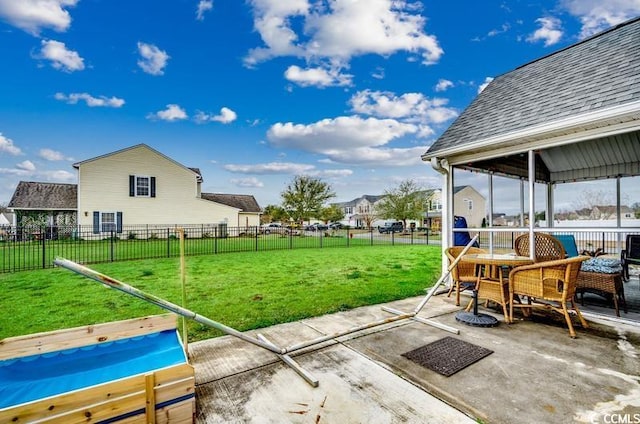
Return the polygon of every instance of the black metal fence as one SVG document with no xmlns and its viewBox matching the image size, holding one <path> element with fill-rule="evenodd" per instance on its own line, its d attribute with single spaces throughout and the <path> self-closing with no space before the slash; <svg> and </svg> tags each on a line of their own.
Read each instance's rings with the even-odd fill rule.
<svg viewBox="0 0 640 424">
<path fill-rule="evenodd" d="M 183 228 L 185 232 L 185 255 L 205 255 L 225 253 L 310 248 L 350 247 L 355 246 L 440 244 L 440 235 L 432 235 L 424 229 L 419 229 L 381 234 L 378 230 L 346 229 L 318 231 L 307 231 L 284 228 L 230 227 L 224 224 L 201 224 L 197 225 L 151 225 L 123 226 L 121 233 L 115 230 L 95 232 L 93 226 L 21 227 L 0 227 L 0 273 L 4 273 L 53 267 L 53 260 L 59 256 L 82 264 L 146 259 L 179 257 L 180 253 L 178 229 Z M 614 231 L 576 231 L 574 233 L 579 251 L 594 251 L 598 249 L 610 254 L 618 255 L 623 247 L 626 232 Z M 479 238 L 480 247 L 487 249 L 491 247 L 496 251 L 513 251 L 514 239 L 523 231 L 496 231 L 491 237 L 488 232 L 482 231 Z M 477 233 L 470 229 L 472 236 Z"/>
<path fill-rule="evenodd" d="M 423 231 L 416 230 L 386 234 L 380 234 L 377 229 L 367 230 L 344 229 L 319 231 L 307 231 L 284 228 L 230 227 L 224 224 L 200 224 L 196 225 L 148 225 L 124 226 L 120 232 L 113 228 L 108 231 L 95 231 L 94 226 L 4 227 L 0 227 L 0 273 L 39 269 L 52 267 L 54 258 L 61 257 L 83 264 L 144 259 L 176 257 L 180 255 L 179 228 L 185 229 L 185 255 L 200 255 L 239 252 L 304 248 L 317 248 L 382 245 L 402 245 L 439 243 L 439 239 Z"/>
</svg>

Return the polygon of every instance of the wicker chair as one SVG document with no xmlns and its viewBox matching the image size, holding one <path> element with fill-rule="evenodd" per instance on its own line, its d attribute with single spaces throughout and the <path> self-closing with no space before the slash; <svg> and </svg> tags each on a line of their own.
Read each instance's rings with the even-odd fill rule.
<svg viewBox="0 0 640 424">
<path fill-rule="evenodd" d="M 629 279 L 629 265 L 640 265 L 640 235 L 626 235 L 626 248 L 621 251 L 621 259 L 623 270 L 623 277 L 627 282 Z"/>
<path fill-rule="evenodd" d="M 566 253 L 562 244 L 559 240 L 549 234 L 541 233 L 534 233 L 535 247 L 535 262 L 542 262 L 563 259 L 566 257 Z M 518 256 L 529 256 L 529 234 L 523 234 L 515 239 L 514 244 L 514 249 Z"/>
<path fill-rule="evenodd" d="M 464 290 L 471 289 L 475 287 L 477 280 L 474 264 L 462 262 L 461 261 L 451 270 L 451 275 L 453 283 L 448 293 L 448 298 L 455 289 L 456 295 L 456 306 L 460 306 L 460 292 Z M 450 264 L 458 257 L 465 247 L 466 246 L 454 246 L 446 249 L 445 252 Z M 469 254 L 487 253 L 485 250 L 471 246 L 467 252 Z"/>
<path fill-rule="evenodd" d="M 576 282 L 580 269 L 581 263 L 590 258 L 584 255 L 576 257 L 543 262 L 517 267 L 510 272 L 509 279 L 509 290 L 510 318 L 513 322 L 513 313 L 514 307 L 524 308 L 529 311 L 534 307 L 540 306 L 551 309 L 563 315 L 567 323 L 570 335 L 574 339 L 576 335 L 571 320 L 567 303 L 571 304 L 571 309 L 575 312 L 584 328 L 588 328 L 588 324 L 582 316 L 574 300 L 576 288 Z M 518 296 L 523 303 L 513 303 Z M 525 304 L 523 297 L 528 298 Z"/>
</svg>

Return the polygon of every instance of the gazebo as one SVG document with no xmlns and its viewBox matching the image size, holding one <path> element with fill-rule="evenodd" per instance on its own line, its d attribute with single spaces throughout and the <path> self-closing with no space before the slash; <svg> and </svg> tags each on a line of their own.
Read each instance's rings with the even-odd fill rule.
<svg viewBox="0 0 640 424">
<path fill-rule="evenodd" d="M 605 228 L 615 241 L 617 253 L 623 247 L 625 234 L 640 233 L 640 225 L 626 225 L 621 218 L 621 184 L 637 186 L 640 169 L 640 16 L 496 77 L 422 156 L 443 178 L 443 250 L 451 245 L 453 237 L 453 217 L 452 196 L 456 171 L 486 173 L 488 188 L 488 228 L 477 228 L 478 232 L 488 232 L 489 249 L 493 249 L 494 236 L 501 231 L 517 232 L 554 231 L 602 231 L 602 227 L 586 228 L 554 228 L 554 190 L 561 184 L 608 179 L 615 180 L 616 217 L 614 226 Z M 504 228 L 493 225 L 494 207 L 503 200 L 493 196 L 493 180 L 496 175 L 520 180 L 520 219 L 517 227 Z M 545 218 L 544 229 L 536 226 L 536 184 L 544 188 Z M 626 200 L 638 202 L 640 198 Z"/>
</svg>

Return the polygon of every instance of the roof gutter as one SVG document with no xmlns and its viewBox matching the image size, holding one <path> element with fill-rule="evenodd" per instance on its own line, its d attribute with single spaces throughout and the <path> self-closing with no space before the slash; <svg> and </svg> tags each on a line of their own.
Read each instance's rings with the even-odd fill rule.
<svg viewBox="0 0 640 424">
<path fill-rule="evenodd" d="M 576 129 L 582 128 L 586 125 L 592 126 L 598 122 L 605 122 L 612 119 L 620 119 L 619 123 L 627 121 L 638 121 L 638 114 L 640 111 L 640 101 L 637 101 L 628 103 L 594 111 L 571 117 L 535 125 L 519 130 L 475 141 L 464 145 L 438 151 L 434 152 L 427 152 L 421 156 L 423 161 L 429 161 L 437 155 L 441 157 L 448 157 L 463 153 L 470 151 L 477 151 L 489 147 L 495 148 L 498 145 L 512 143 L 524 139 L 538 138 L 542 139 L 547 138 L 552 138 L 554 133 L 565 134 L 571 129 L 576 128 L 575 132 L 580 132 Z"/>
<path fill-rule="evenodd" d="M 448 161 L 445 159 L 439 159 L 436 157 L 432 157 L 430 160 L 431 165 L 434 170 L 441 174 L 446 175 L 448 172 Z"/>
</svg>

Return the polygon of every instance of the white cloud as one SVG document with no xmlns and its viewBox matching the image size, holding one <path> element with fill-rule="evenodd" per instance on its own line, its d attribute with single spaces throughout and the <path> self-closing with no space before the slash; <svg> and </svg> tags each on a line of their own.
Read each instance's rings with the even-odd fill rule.
<svg viewBox="0 0 640 424">
<path fill-rule="evenodd" d="M 54 68 L 65 72 L 70 72 L 83 70 L 85 68 L 84 61 L 76 51 L 70 50 L 67 49 L 64 43 L 53 40 L 41 40 L 42 48 L 39 57 L 51 61 Z"/>
<path fill-rule="evenodd" d="M 69 161 L 73 160 L 73 158 L 64 156 L 61 152 L 57 151 L 47 148 L 42 148 L 44 149 L 40 149 L 38 156 L 42 158 L 49 161 L 60 161 L 65 160 Z"/>
<path fill-rule="evenodd" d="M 507 32 L 510 28 L 510 26 L 507 22 L 500 27 L 500 29 L 494 29 L 488 32 L 487 36 L 492 37 Z"/>
<path fill-rule="evenodd" d="M 204 13 L 213 9 L 213 1 L 211 0 L 200 0 L 197 7 L 196 15 L 196 19 L 200 21 L 204 20 Z"/>
<path fill-rule="evenodd" d="M 11 175 L 19 176 L 21 177 L 32 176 L 33 174 L 32 172 L 17 168 L 0 168 L 0 174 Z"/>
<path fill-rule="evenodd" d="M 59 92 L 54 95 L 56 100 L 64 101 L 70 104 L 75 104 L 79 101 L 83 101 L 90 107 L 108 107 L 119 108 L 125 104 L 125 100 L 115 97 L 110 98 L 103 96 L 95 97 L 87 93 L 71 93 L 67 95 Z"/>
<path fill-rule="evenodd" d="M 336 86 L 348 86 L 352 85 L 352 81 L 353 75 L 346 74 L 342 74 L 340 68 L 328 69 L 324 69 L 320 67 L 303 69 L 295 65 L 288 68 L 285 72 L 285 78 L 290 81 L 302 86 L 315 86 L 319 87 Z"/>
<path fill-rule="evenodd" d="M 199 110 L 193 119 L 198 123 L 205 123 L 210 121 L 219 122 L 226 124 L 233 122 L 237 119 L 237 114 L 232 110 L 226 107 L 222 107 L 218 115 L 213 115 L 200 111 Z"/>
<path fill-rule="evenodd" d="M 146 117 L 149 119 L 159 119 L 167 121 L 174 121 L 187 119 L 188 116 L 183 108 L 176 104 L 168 104 L 165 109 L 149 115 Z"/>
<path fill-rule="evenodd" d="M 354 112 L 366 114 L 378 117 L 401 119 L 409 122 L 432 123 L 440 124 L 458 116 L 458 112 L 454 109 L 446 107 L 448 100 L 443 98 L 437 98 L 429 99 L 420 93 L 408 93 L 398 96 L 390 92 L 363 90 L 353 95 L 349 102 Z"/>
<path fill-rule="evenodd" d="M 26 160 L 17 164 L 16 163 L 16 168 L 26 171 L 31 172 L 35 171 L 37 169 L 36 168 L 32 161 Z"/>
<path fill-rule="evenodd" d="M 235 185 L 239 187 L 257 188 L 261 188 L 264 187 L 264 183 L 254 177 L 247 177 L 249 178 L 235 179 L 231 179 L 230 182 Z"/>
<path fill-rule="evenodd" d="M 454 83 L 452 81 L 444 79 L 440 79 L 436 85 L 435 87 L 435 91 L 440 92 L 445 91 L 450 88 L 454 87 Z"/>
<path fill-rule="evenodd" d="M 22 152 L 20 148 L 14 145 L 14 142 L 10 139 L 4 136 L 0 132 L 0 153 L 7 153 L 11 155 L 16 156 L 22 154 Z"/>
<path fill-rule="evenodd" d="M 478 88 L 478 94 L 482 92 L 489 84 L 495 78 L 490 77 L 486 77 L 484 81 Z"/>
<path fill-rule="evenodd" d="M 352 57 L 369 54 L 377 54 L 386 56 L 402 51 L 418 55 L 422 58 L 422 64 L 432 64 L 437 62 L 443 53 L 435 36 L 426 34 L 423 29 L 427 20 L 418 14 L 419 10 L 404 1 L 384 0 L 353 1 L 349 0 L 337 0 L 330 2 L 315 2 L 311 4 L 305 0 L 252 0 L 255 30 L 261 35 L 264 46 L 251 50 L 245 59 L 245 63 L 250 66 L 275 57 L 286 56 L 293 56 L 316 62 L 325 59 L 331 59 L 334 67 L 339 63 L 345 65 Z M 294 27 L 293 22 L 302 24 Z"/>
<path fill-rule="evenodd" d="M 64 170 L 50 170 L 39 171 L 31 161 L 27 160 L 19 163 L 13 168 L 0 168 L 0 174 L 17 176 L 21 178 L 32 178 L 43 179 L 47 181 L 51 181 L 66 182 L 75 181 L 77 175 Z"/>
<path fill-rule="evenodd" d="M 582 24 L 580 38 L 586 38 L 609 27 L 616 25 L 640 15 L 640 1 L 636 0 L 562 0 L 561 5 L 573 15 L 579 18 Z"/>
<path fill-rule="evenodd" d="M 385 69 L 380 67 L 377 67 L 371 74 L 372 77 L 376 79 L 384 79 L 385 75 Z"/>
<path fill-rule="evenodd" d="M 163 75 L 167 62 L 170 57 L 165 51 L 159 49 L 157 46 L 141 42 L 137 42 L 138 50 L 141 58 L 137 63 L 140 68 L 145 72 L 152 75 Z"/>
<path fill-rule="evenodd" d="M 283 162 L 269 162 L 271 163 L 255 164 L 228 164 L 224 166 L 224 169 L 230 172 L 248 174 L 294 174 L 292 175 L 307 173 L 315 169 L 315 166 L 306 164 L 291 163 Z"/>
<path fill-rule="evenodd" d="M 535 20 L 541 26 L 528 37 L 527 41 L 531 42 L 544 41 L 545 47 L 550 46 L 559 42 L 563 34 L 561 22 L 559 19 L 552 17 L 542 17 Z"/>
<path fill-rule="evenodd" d="M 267 137 L 272 145 L 283 148 L 292 148 L 310 152 L 326 154 L 343 150 L 384 145 L 394 139 L 414 133 L 419 129 L 415 125 L 402 123 L 392 119 L 363 118 L 356 116 L 344 116 L 331 119 L 325 119 L 308 125 L 288 123 L 276 123 L 268 130 Z"/>
<path fill-rule="evenodd" d="M 76 180 L 76 174 L 63 170 L 55 170 L 53 171 L 46 171 L 38 172 L 37 175 L 49 181 L 71 182 Z"/>
<path fill-rule="evenodd" d="M 253 7 L 254 17 L 254 26 L 260 35 L 266 47 L 252 49 L 245 59 L 245 64 L 251 66 L 273 57 L 284 56 L 298 56 L 302 57 L 304 54 L 304 49 L 293 44 L 299 39 L 294 30 L 289 27 L 290 19 L 295 16 L 303 16 L 307 14 L 309 5 L 306 0 L 292 0 L 288 1 L 276 0 L 252 0 L 251 3 Z"/>
<path fill-rule="evenodd" d="M 33 35 L 37 36 L 43 28 L 51 28 L 59 32 L 64 32 L 69 28 L 71 21 L 70 13 L 64 8 L 75 6 L 78 0 L 0 0 L 0 16 L 12 25 L 21 29 Z"/>
<path fill-rule="evenodd" d="M 311 176 L 315 176 L 325 178 L 339 178 L 348 177 L 353 175 L 353 171 L 349 169 L 328 169 L 324 170 L 319 170 L 316 172 L 311 173 Z"/>
<path fill-rule="evenodd" d="M 349 150 L 336 151 L 326 155 L 332 162 L 358 165 L 363 166 L 383 167 L 410 166 L 422 164 L 421 156 L 428 148 L 428 146 L 418 146 L 420 147 L 402 148 L 375 148 L 365 147 Z"/>
</svg>

